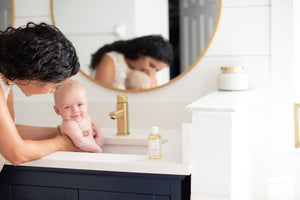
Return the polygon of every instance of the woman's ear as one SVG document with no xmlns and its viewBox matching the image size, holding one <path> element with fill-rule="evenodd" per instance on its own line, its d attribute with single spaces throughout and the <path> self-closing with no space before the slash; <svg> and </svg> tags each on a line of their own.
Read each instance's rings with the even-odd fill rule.
<svg viewBox="0 0 300 200">
<path fill-rule="evenodd" d="M 56 106 L 53 106 L 54 109 L 57 115 L 60 115 L 60 113 Z"/>
</svg>

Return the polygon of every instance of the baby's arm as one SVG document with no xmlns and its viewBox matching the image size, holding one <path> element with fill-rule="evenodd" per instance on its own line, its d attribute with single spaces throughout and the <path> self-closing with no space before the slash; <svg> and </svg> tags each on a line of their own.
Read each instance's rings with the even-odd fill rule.
<svg viewBox="0 0 300 200">
<path fill-rule="evenodd" d="M 76 146 L 82 150 L 90 152 L 102 153 L 102 150 L 95 142 L 92 136 L 91 135 L 84 137 L 81 130 L 79 126 L 76 122 L 72 121 L 63 121 L 61 125 L 61 132 L 66 135 L 70 137 L 75 145 Z"/>
<path fill-rule="evenodd" d="M 95 142 L 101 147 L 103 147 L 104 143 L 104 138 L 101 131 L 98 127 L 97 125 L 96 125 L 91 121 L 93 131 L 95 132 Z"/>
</svg>

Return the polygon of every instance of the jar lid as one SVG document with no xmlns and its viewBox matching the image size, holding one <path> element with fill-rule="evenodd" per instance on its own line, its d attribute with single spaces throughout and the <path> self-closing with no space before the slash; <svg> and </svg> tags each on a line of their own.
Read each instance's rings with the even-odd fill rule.
<svg viewBox="0 0 300 200">
<path fill-rule="evenodd" d="M 227 66 L 222 66 L 221 69 L 223 72 L 241 72 L 245 69 L 244 68 L 243 66 L 237 66 L 233 67 Z"/>
</svg>

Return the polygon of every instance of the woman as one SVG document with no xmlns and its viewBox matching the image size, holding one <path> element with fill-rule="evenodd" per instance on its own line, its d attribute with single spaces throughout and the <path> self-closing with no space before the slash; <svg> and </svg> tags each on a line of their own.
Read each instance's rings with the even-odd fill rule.
<svg viewBox="0 0 300 200">
<path fill-rule="evenodd" d="M 78 59 L 74 48 L 70 41 L 68 41 L 60 31 L 54 27 L 43 23 L 38 25 L 29 22 L 26 27 L 14 29 L 10 27 L 4 32 L 0 32 L 0 129 L 0 154 L 11 163 L 15 165 L 32 160 L 38 159 L 56 151 L 75 151 L 76 149 L 69 138 L 60 134 L 57 128 L 43 127 L 36 127 L 21 125 L 15 125 L 14 120 L 13 97 L 12 86 L 17 86 L 27 96 L 38 94 L 52 93 L 66 80 L 77 73 L 79 69 Z M 0 158 L 0 171 L 3 165 L 3 159 Z"/>
<path fill-rule="evenodd" d="M 125 89 L 125 80 L 129 72 L 133 70 L 138 70 L 146 73 L 150 78 L 152 83 L 151 87 L 157 86 L 157 83 L 155 75 L 157 71 L 170 65 L 173 59 L 173 54 L 172 45 L 168 41 L 164 40 L 161 36 L 157 35 L 151 35 L 132 39 L 131 40 L 117 41 L 111 44 L 106 45 L 102 47 L 93 54 L 91 63 L 92 75 L 96 80 L 105 85 L 120 89 Z"/>
</svg>

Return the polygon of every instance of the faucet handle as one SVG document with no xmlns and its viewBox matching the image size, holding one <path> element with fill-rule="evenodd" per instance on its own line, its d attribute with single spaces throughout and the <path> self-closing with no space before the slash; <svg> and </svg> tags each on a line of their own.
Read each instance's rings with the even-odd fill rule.
<svg viewBox="0 0 300 200">
<path fill-rule="evenodd" d="M 125 104 L 128 100 L 128 99 L 127 95 L 123 94 L 122 95 L 118 95 L 117 97 L 117 101 L 121 103 L 124 102 Z"/>
</svg>

